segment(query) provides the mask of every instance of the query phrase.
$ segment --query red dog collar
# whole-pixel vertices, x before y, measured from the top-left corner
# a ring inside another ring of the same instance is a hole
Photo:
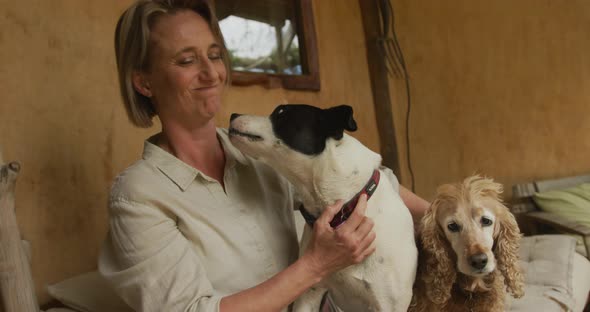
[[[368,201],[376,189],[379,183],[380,178],[380,174],[379,170],[374,170],[373,174],[367,183],[360,192],[359,192],[350,200],[344,204],[340,210],[334,217],[331,221],[330,224],[332,228],[336,228],[347,220],[353,212],[357,204],[359,199],[362,194],[366,194]],[[318,218],[309,213],[302,204],[299,209],[307,224],[313,227],[314,224],[317,219]]]

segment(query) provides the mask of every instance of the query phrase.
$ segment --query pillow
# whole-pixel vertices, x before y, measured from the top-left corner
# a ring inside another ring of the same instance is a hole
[[[82,312],[133,312],[133,310],[123,301],[116,294],[98,272],[94,271],[73,277],[69,279],[47,286],[48,294],[66,306]]]
[[[572,289],[574,297],[576,301],[574,311],[583,311],[586,303],[589,297],[588,296],[590,293],[590,261],[586,258],[576,253],[573,260],[573,280]]]
[[[538,206],[543,211],[552,213],[567,219],[574,220],[587,226],[590,226],[590,183],[584,183],[575,187],[559,190],[553,190],[534,194],[533,199]],[[581,236],[578,241],[578,245],[584,245]]]
[[[536,235],[522,238],[519,250],[520,259],[519,263],[525,274],[525,296],[518,299],[506,295],[507,306],[510,308],[505,311],[516,312],[541,311],[546,312],[561,311],[570,311],[575,305],[573,294],[574,255],[575,239],[565,235]]]

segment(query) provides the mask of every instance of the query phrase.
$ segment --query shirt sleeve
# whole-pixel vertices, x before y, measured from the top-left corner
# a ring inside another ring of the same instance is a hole
[[[185,312],[218,311],[222,296],[216,293],[210,282],[198,256],[178,228],[174,216],[159,208],[119,199],[110,203],[109,233],[102,249],[99,261],[99,271],[123,300],[136,311],[181,311]]]
[[[380,166],[380,170],[388,180],[389,180],[393,187],[395,191],[399,194],[399,189],[400,185],[398,180],[392,170],[384,166]]]

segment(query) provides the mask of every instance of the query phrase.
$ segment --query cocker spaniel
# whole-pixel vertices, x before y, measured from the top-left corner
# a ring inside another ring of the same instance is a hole
[[[514,217],[501,202],[502,185],[477,175],[466,178],[462,183],[442,185],[439,189],[430,209],[422,219],[420,232],[421,239],[419,267],[414,288],[414,295],[410,311],[418,312],[447,311],[457,312],[466,311],[472,312],[483,311],[489,312],[504,311],[505,292],[509,292],[513,297],[518,298],[524,295],[523,275],[518,264],[518,245],[521,234]]]

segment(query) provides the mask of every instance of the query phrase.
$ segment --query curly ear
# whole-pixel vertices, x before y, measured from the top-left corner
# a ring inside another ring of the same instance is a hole
[[[519,243],[521,235],[519,228],[514,216],[505,206],[500,203],[502,212],[499,219],[499,223],[497,226],[496,241],[494,251],[498,268],[504,277],[504,281],[507,290],[514,298],[521,298],[524,294],[524,277],[518,262],[519,256]]]
[[[452,286],[456,278],[456,267],[453,258],[452,251],[436,220],[436,212],[442,200],[436,199],[429,210],[422,219],[422,247],[424,252],[426,267],[423,278],[422,278],[426,286],[426,294],[431,301],[437,304],[443,304],[450,299]]]

